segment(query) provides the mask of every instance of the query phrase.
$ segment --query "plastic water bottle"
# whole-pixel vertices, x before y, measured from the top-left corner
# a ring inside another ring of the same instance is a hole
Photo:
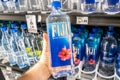
[[[17,30],[13,28],[11,29],[10,30],[12,34],[12,43],[11,41],[12,46],[17,58],[17,62],[16,60],[18,66],[20,67],[18,68],[24,68],[30,66],[29,59],[28,61],[27,53],[26,53],[24,45],[23,40],[18,38],[17,31]]]
[[[27,29],[27,24],[26,23],[22,23],[21,25],[22,33],[21,37],[23,38],[24,43],[25,47],[29,60],[31,64],[35,64],[35,54],[34,49],[30,40],[30,38],[29,34],[26,29]]]
[[[10,40],[11,42],[11,39],[7,36],[9,36],[8,31],[6,26],[2,26],[1,30],[2,32],[2,46],[4,47],[3,51],[5,51],[5,52],[8,57],[9,62],[11,66],[16,65],[16,56],[13,52],[11,48]]]
[[[101,51],[100,59],[99,72],[100,74],[109,77],[107,76],[111,76],[114,75],[115,61],[115,57],[116,59],[115,54],[116,56],[117,42],[116,40],[113,36],[113,32],[107,32],[107,34],[105,38],[104,37],[101,43],[100,51]]]
[[[1,0],[4,8],[4,11],[11,12],[13,12],[17,10],[18,2],[18,0]]]
[[[20,9],[17,9],[21,12],[24,12],[28,10],[28,5],[27,1],[29,0],[18,0],[19,7],[18,5],[18,8]]]
[[[81,50],[82,52],[81,43],[81,39],[79,34],[77,33],[72,34],[74,35],[72,38],[72,45],[74,58],[74,63],[75,67],[78,67],[76,70],[75,68],[75,72],[78,73],[79,71],[79,67],[80,62],[82,55]]]
[[[29,7],[28,10],[31,11],[39,11],[41,8],[40,4],[40,0],[28,0]]]
[[[61,2],[62,7],[61,8],[62,11],[66,11],[67,12],[71,10],[71,0],[60,0]]]
[[[80,11],[80,4],[79,6],[80,0],[71,0],[71,10],[73,11],[77,11],[79,9]]]
[[[87,29],[86,30],[85,25],[81,25],[80,28],[82,30],[83,34],[85,37],[83,38],[87,39],[88,37],[88,33],[89,33]]]
[[[54,1],[52,0],[42,0],[40,1],[41,5],[43,11],[50,11],[51,9],[50,10],[51,6],[51,1]]]
[[[41,36],[38,35],[40,34],[35,34],[34,45],[35,53],[36,57],[36,61],[38,61],[40,58],[40,56],[42,52],[42,40],[43,40]]]
[[[0,12],[4,10],[4,8],[1,0],[0,1]]]
[[[85,62],[83,66],[84,67],[83,70],[88,72],[93,71],[95,70],[98,59],[98,43],[96,37],[95,39],[95,34],[91,33],[90,32],[89,37],[86,41],[86,45],[85,43],[86,49],[85,47],[86,51]]]
[[[49,42],[50,52],[51,58],[52,74],[54,77],[55,78],[69,76],[73,74],[73,69],[72,71],[73,64],[72,51],[71,46],[72,42],[71,44],[71,39],[70,20],[69,16],[64,13],[63,14],[60,10],[61,6],[61,3],[58,1],[53,1],[52,4],[53,10],[49,16],[48,17],[46,21],[47,25],[47,31],[49,39],[48,38]]]
[[[81,13],[86,14],[88,14],[96,12],[97,10],[96,0],[81,0]]]
[[[95,35],[96,40],[97,38],[98,44],[99,45],[101,38],[101,34],[100,34],[96,31],[99,31],[95,28],[93,28],[92,31]]]
[[[120,11],[120,9],[119,4],[120,6],[120,1],[118,0],[103,0],[102,7],[103,12],[109,14],[109,15],[113,15],[119,13]]]

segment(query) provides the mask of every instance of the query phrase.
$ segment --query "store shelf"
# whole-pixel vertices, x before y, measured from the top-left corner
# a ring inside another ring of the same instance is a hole
[[[119,27],[120,25],[120,14],[113,15],[109,15],[102,13],[97,13],[86,15],[84,15],[80,13],[67,13],[70,17],[71,18],[71,22],[74,24],[76,24],[77,18],[78,17],[88,17],[88,24],[85,25],[94,25],[107,26],[111,25]],[[31,13],[8,13],[0,14],[0,20],[5,20],[20,21],[26,21],[25,15],[32,15],[30,14],[35,15],[36,15],[38,23],[39,22],[45,23],[46,21],[46,19],[49,14],[50,13],[43,13],[37,12],[33,12]]]

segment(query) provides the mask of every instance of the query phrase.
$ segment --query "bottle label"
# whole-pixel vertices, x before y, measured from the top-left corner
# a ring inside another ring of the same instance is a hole
[[[113,53],[109,53],[105,52],[101,54],[105,54],[101,56],[101,59],[103,63],[108,64],[114,64],[115,58],[115,54]]]
[[[108,5],[115,5],[120,1],[118,0],[106,0],[108,1]]]
[[[82,55],[81,57],[81,45],[80,38],[74,37],[72,43],[73,41],[72,45],[73,49],[72,47],[73,51],[74,57],[74,63],[76,66],[79,65]]]
[[[64,22],[57,22],[55,23],[51,23],[47,24],[47,30],[49,38],[49,42],[51,54],[51,66],[53,67],[64,66],[71,65],[71,53],[72,55],[71,50],[71,43],[70,45],[71,41],[71,34],[70,27],[70,23]]]
[[[98,57],[97,52],[97,48],[93,47],[90,46],[90,48],[87,44],[86,47],[86,58],[88,62],[88,64],[92,65],[96,63],[98,60],[97,55]]]

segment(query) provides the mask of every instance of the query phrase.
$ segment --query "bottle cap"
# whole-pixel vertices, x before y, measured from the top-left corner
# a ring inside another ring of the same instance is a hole
[[[21,28],[26,29],[27,29],[27,24],[23,23],[25,24],[21,24]]]
[[[89,36],[91,37],[95,37],[95,34],[94,33],[90,33]]]
[[[61,8],[61,2],[59,1],[53,1],[52,4],[52,8],[53,6],[56,10],[57,9]]]
[[[85,28],[85,25],[82,25],[80,26],[82,30],[83,29]]]
[[[17,30],[13,28],[12,28],[9,30],[13,33],[17,32]]]
[[[120,1],[118,0],[108,0],[107,3],[108,1],[108,5],[115,5]]]
[[[11,26],[13,28],[17,28],[17,27],[16,23],[12,23]]]
[[[113,32],[107,32],[107,35],[113,35]]]
[[[108,29],[109,31],[113,31],[114,30],[114,26],[109,26]]]
[[[92,32],[96,33],[94,32],[97,32],[97,30],[98,29],[94,28],[93,27]]]
[[[94,4],[95,2],[95,0],[85,0],[86,2],[86,4]]]
[[[1,28],[1,32],[2,30],[3,32],[7,31],[7,27],[6,26],[2,26]]]

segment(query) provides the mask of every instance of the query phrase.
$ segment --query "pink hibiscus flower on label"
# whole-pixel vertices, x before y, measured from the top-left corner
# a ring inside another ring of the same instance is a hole
[[[71,59],[71,50],[70,49],[62,48],[62,50],[63,51],[59,52],[58,56],[60,57],[62,61],[65,61]]]
[[[74,62],[77,66],[80,62],[80,60],[76,58],[75,57]]]
[[[95,64],[95,60],[91,59],[87,62],[91,65],[94,65]]]

